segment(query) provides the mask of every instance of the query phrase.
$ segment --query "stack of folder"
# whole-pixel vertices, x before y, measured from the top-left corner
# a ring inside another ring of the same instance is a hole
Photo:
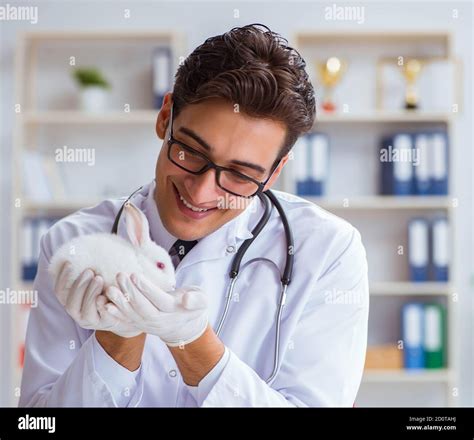
[[[445,307],[439,304],[424,304],[411,302],[404,305],[402,309],[402,320],[404,367],[407,369],[429,369],[444,368],[446,364],[446,318]]]
[[[438,217],[430,221],[424,218],[414,218],[409,222],[408,231],[408,251],[410,280],[416,282],[424,282],[428,281],[447,282],[449,278],[450,248],[450,241],[449,226],[447,218],[443,217]]]
[[[448,141],[446,131],[433,131],[431,132],[405,133],[399,133],[384,137],[379,148],[379,159],[381,164],[380,183],[380,193],[384,195],[446,195],[448,191],[448,172],[449,168],[448,153]]]

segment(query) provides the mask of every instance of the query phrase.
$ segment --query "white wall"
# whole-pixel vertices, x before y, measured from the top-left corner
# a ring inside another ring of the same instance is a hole
[[[365,23],[325,21],[324,8],[341,2],[301,2],[291,1],[265,2],[213,1],[207,2],[191,1],[38,1],[29,3],[39,7],[39,22],[34,25],[22,22],[0,22],[0,76],[1,82],[0,121],[0,213],[0,288],[8,287],[10,237],[9,228],[11,165],[11,140],[13,121],[13,60],[16,34],[22,30],[59,29],[71,30],[76,29],[174,29],[186,33],[190,50],[208,37],[225,31],[232,27],[255,22],[265,23],[274,30],[291,39],[292,33],[302,30],[347,29],[374,30],[427,29],[431,30],[450,29],[454,34],[457,53],[463,55],[465,62],[465,78],[472,79],[472,14],[470,5],[466,3],[425,1],[417,3],[396,1],[391,3],[373,2],[356,3],[365,6]],[[461,405],[472,405],[472,325],[473,307],[471,296],[474,292],[469,284],[472,261],[472,178],[472,89],[470,80],[465,83],[465,114],[460,116],[456,129],[456,144],[459,148],[455,155],[457,175],[454,182],[454,192],[459,201],[459,259],[461,263],[459,271],[461,303],[460,325],[463,334],[461,344]],[[6,342],[0,340],[0,387],[5,379]],[[5,308],[0,308],[0,335],[5,335],[4,328],[6,324]],[[25,5],[29,2],[11,0],[0,4]],[[456,7],[461,13],[458,19],[453,19],[453,11]],[[130,9],[131,18],[124,18],[124,9]],[[7,404],[6,396],[0,395],[0,405]],[[234,18],[236,9],[239,13],[239,18]]]

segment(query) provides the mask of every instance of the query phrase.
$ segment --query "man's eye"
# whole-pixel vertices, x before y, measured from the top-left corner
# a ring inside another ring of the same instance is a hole
[[[189,152],[185,152],[184,155],[186,160],[202,160],[202,158],[196,154],[191,153]]]
[[[187,150],[181,149],[178,153],[179,158],[188,162],[192,162],[203,161],[203,159],[198,155],[191,152]]]
[[[231,178],[234,182],[239,183],[248,183],[249,181],[249,180],[243,177],[236,174],[231,174]]]

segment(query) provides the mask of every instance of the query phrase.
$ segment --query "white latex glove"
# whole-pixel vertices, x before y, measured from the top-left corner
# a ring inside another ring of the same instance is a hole
[[[105,307],[113,316],[125,316],[138,328],[147,333],[157,335],[169,346],[173,347],[186,345],[200,337],[206,329],[208,322],[206,297],[200,288],[195,286],[179,289],[170,293],[164,291],[147,280],[132,273],[130,277],[120,272],[117,276],[118,289],[112,286],[106,290],[106,295],[113,304],[108,303]]]
[[[99,276],[95,276],[94,272],[90,269],[85,270],[74,282],[69,289],[65,288],[66,282],[69,277],[69,273],[72,269],[72,263],[66,262],[63,266],[55,282],[54,290],[59,301],[65,308],[68,314],[82,327],[88,329],[110,331],[120,336],[130,338],[142,333],[143,332],[136,327],[124,316],[120,314],[111,315],[106,308],[108,301],[105,295],[100,294],[104,288],[104,284],[103,279]]]

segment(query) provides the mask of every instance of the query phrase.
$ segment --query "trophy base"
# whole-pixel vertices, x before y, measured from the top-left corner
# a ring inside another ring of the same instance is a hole
[[[405,110],[417,110],[419,107],[419,105],[415,103],[405,103]]]
[[[324,111],[330,113],[335,111],[336,109],[336,105],[332,102],[328,101],[324,101],[321,106]]]

